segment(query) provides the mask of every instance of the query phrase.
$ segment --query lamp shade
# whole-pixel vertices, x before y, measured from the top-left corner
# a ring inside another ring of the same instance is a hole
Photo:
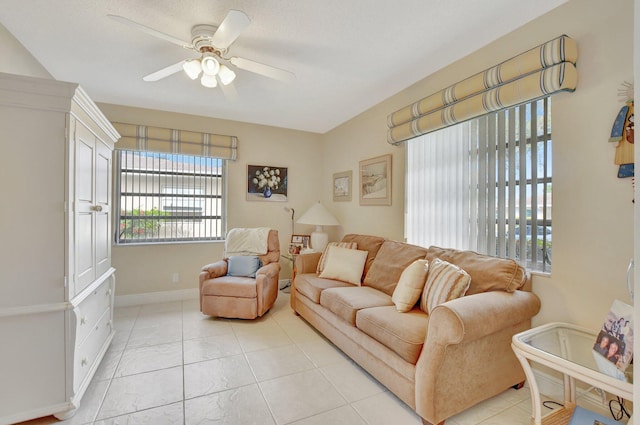
[[[316,225],[316,230],[311,235],[311,247],[313,250],[320,251],[324,250],[328,242],[328,236],[326,232],[323,232],[322,226],[336,225],[340,224],[336,218],[319,202],[314,205],[301,216],[296,222],[302,224]]]
[[[332,225],[338,225],[340,224],[336,218],[319,202],[315,204],[300,217],[297,221],[297,223],[302,224],[306,224],[319,226]]]

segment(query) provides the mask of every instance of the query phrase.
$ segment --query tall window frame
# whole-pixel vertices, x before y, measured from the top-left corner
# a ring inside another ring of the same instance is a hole
[[[409,243],[424,246],[436,245],[460,249],[468,249],[491,255],[515,259],[534,272],[551,273],[552,217],[552,157],[551,100],[548,96],[527,103],[488,114],[472,120],[414,138],[406,142],[406,174],[405,237]]]
[[[115,150],[115,181],[115,241],[116,245],[183,243],[223,240],[226,233],[226,160],[212,157],[133,150]]]

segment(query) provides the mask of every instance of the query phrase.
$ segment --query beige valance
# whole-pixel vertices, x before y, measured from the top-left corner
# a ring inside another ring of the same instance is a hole
[[[575,65],[578,55],[576,42],[567,36],[563,35],[550,41],[424,98],[393,113],[388,118],[388,142],[393,144],[495,111],[562,91],[574,91],[577,84],[577,72]]]
[[[123,150],[132,150],[212,157],[231,160],[237,160],[237,137],[181,130],[114,122],[113,124],[122,137],[116,145],[116,149]]]

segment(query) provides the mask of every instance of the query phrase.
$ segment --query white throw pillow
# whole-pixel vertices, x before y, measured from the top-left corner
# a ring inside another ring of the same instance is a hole
[[[401,275],[397,285],[392,295],[392,299],[398,312],[407,312],[411,310],[419,300],[424,288],[426,282],[429,265],[427,260],[417,260],[405,268]]]
[[[337,246],[331,246],[328,251],[327,260],[324,269],[318,277],[333,279],[358,285],[360,285],[364,268],[368,253],[367,251],[345,248]]]
[[[426,314],[431,314],[432,310],[438,305],[463,296],[468,289],[471,281],[470,276],[461,268],[446,261],[435,258],[430,264],[426,282],[422,296],[420,307]]]
[[[352,249],[357,249],[357,242],[330,242],[325,248],[322,253],[317,266],[316,273],[321,274],[324,269],[327,260],[329,247],[336,246]]]

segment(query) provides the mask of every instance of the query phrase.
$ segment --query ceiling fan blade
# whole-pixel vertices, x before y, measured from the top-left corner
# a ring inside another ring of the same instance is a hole
[[[152,82],[157,81],[164,78],[183,70],[183,65],[187,60],[183,60],[179,62],[166,67],[143,77],[143,80],[147,82]]]
[[[180,46],[187,49],[193,49],[191,43],[181,40],[177,38],[144,25],[128,19],[122,16],[109,14],[108,17],[116,21],[139,31],[146,33],[150,35]]]
[[[225,49],[229,47],[246,28],[251,22],[248,16],[244,12],[236,10],[230,10],[225,18],[216,31],[211,41],[214,46],[220,49]]]
[[[229,60],[232,64],[241,69],[255,73],[278,80],[285,81],[291,81],[296,79],[295,75],[291,72],[278,68],[274,67],[250,60],[238,57],[233,57]]]

